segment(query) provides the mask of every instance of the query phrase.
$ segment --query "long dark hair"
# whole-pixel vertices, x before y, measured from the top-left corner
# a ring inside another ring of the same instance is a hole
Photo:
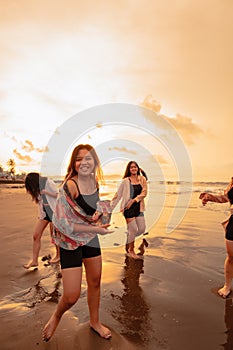
[[[33,201],[37,202],[38,204],[40,192],[40,177],[39,173],[33,172],[30,173],[28,173],[25,179],[25,186],[26,190],[31,196]]]
[[[148,179],[146,174],[144,170],[140,168],[137,162],[135,161],[131,161],[127,164],[125,172],[123,176],[123,179],[131,176],[130,169],[131,165],[134,164],[135,164],[138,169],[137,174],[138,175],[142,174],[146,179],[146,180]]]
[[[73,151],[71,157],[67,170],[67,173],[65,177],[65,180],[67,180],[77,175],[77,171],[75,169],[75,164],[77,156],[80,150],[84,149],[88,151],[91,155],[93,157],[95,166],[94,170],[97,182],[103,180],[103,175],[100,163],[100,161],[96,153],[96,152],[92,146],[88,144],[81,144],[77,146],[76,146]]]

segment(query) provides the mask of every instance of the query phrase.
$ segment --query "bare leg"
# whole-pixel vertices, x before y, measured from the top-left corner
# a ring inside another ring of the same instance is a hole
[[[100,293],[100,286],[102,266],[102,260],[101,256],[96,256],[98,257],[88,258],[84,259],[84,263],[86,271],[86,276],[88,288],[88,302],[90,317],[90,327],[96,332],[104,339],[109,339],[111,336],[111,331],[106,327],[101,324],[99,318]]]
[[[145,233],[146,226],[145,223],[145,217],[143,216],[139,216],[134,219],[136,219],[137,229],[138,227],[137,236],[138,236],[144,233]]]
[[[54,257],[50,260],[50,263],[53,264],[58,263],[60,260],[60,250],[59,246],[58,246],[55,244],[56,253]],[[50,222],[50,234],[52,238],[53,228],[53,224],[54,223]]]
[[[138,233],[137,234],[138,236],[145,233],[146,226],[145,224],[145,220],[144,216],[139,216],[135,218],[136,220],[137,225],[138,229]],[[148,244],[147,241],[143,238],[142,242],[138,248],[139,252],[138,254],[141,255],[143,255],[145,251],[145,245],[147,248]]]
[[[128,252],[129,256],[135,259],[140,259],[140,258],[135,252],[134,247],[134,243],[135,237],[138,231],[137,223],[136,222],[135,218],[126,218],[128,234],[128,242],[127,240],[128,246]]]
[[[134,241],[134,237],[143,234],[145,231],[145,220],[144,216],[140,216],[135,218],[137,227],[135,227],[135,232],[136,232],[135,236],[133,233],[132,237],[129,238],[129,232],[127,235],[127,241],[125,245],[125,249],[128,254],[129,252],[129,242],[133,239]],[[134,249],[134,245],[132,245],[131,250]],[[139,254],[142,255],[144,254]],[[133,219],[134,221],[134,218]]]
[[[60,260],[60,252],[59,245],[58,247],[55,243],[56,254],[55,255],[50,261],[51,264],[55,264],[59,262]]]
[[[45,326],[42,333],[43,340],[48,342],[53,335],[58,325],[63,314],[74,305],[77,301],[80,295],[81,288],[82,272],[82,267],[76,267],[74,268],[62,269],[63,289],[63,294],[58,304],[56,309]]]
[[[23,266],[27,269],[29,269],[30,267],[34,267],[38,266],[38,258],[41,245],[41,238],[43,233],[45,229],[48,224],[48,221],[46,220],[42,220],[38,219],[34,232],[33,237],[33,256],[32,261],[31,261]]]
[[[231,283],[233,276],[233,241],[226,240],[226,245],[227,255],[224,266],[225,272],[225,282],[224,286],[220,289],[219,288],[218,293],[221,297],[225,298],[230,294],[231,290]]]

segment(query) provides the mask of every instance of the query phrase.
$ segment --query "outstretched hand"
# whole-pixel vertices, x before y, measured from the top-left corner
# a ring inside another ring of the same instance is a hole
[[[199,199],[203,200],[202,201],[203,206],[205,206],[209,200],[208,193],[204,193],[206,192],[202,193],[201,193],[199,197]]]
[[[99,231],[98,233],[102,235],[109,234],[109,233],[113,233],[114,231],[115,230],[110,230],[107,228],[111,225],[109,224],[106,224],[98,226],[99,227]]]

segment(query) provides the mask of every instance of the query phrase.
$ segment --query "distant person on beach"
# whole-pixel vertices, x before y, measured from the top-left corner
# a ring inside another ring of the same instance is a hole
[[[146,197],[147,193],[147,178],[145,173],[139,166],[135,161],[130,161],[127,165],[122,181],[117,191],[112,199],[111,203],[112,211],[121,199],[120,209],[124,216],[127,224],[127,237],[126,250],[130,257],[136,259],[140,259],[139,255],[135,253],[134,244],[135,246],[135,238],[141,234],[145,233],[145,220],[144,216],[145,206],[144,198]],[[142,172],[145,175],[141,175]]]
[[[228,185],[224,191],[224,195],[225,193],[226,195],[233,186],[233,177],[232,177]]]
[[[101,224],[97,225],[93,220],[93,216],[96,211],[99,198],[99,181],[103,179],[99,159],[93,147],[87,144],[86,145],[80,144],[74,148],[63,184],[60,189],[53,217],[54,227],[54,240],[60,247],[60,261],[62,273],[63,287],[63,293],[55,310],[43,330],[43,340],[48,341],[54,333],[61,319],[62,315],[74,305],[80,297],[82,280],[82,266],[84,265],[86,273],[87,289],[87,298],[89,310],[90,322],[90,328],[94,331],[101,337],[105,339],[111,338],[111,331],[101,323],[99,319],[100,289],[102,266],[101,250],[97,233],[103,235],[113,232],[108,230],[109,224]]]
[[[231,208],[231,214],[230,218],[222,223],[225,230],[225,237],[227,256],[225,260],[224,268],[225,272],[225,283],[222,288],[218,290],[218,294],[225,299],[231,292],[231,283],[233,276],[233,207],[232,209],[233,203],[233,185],[231,182],[227,188],[228,193],[225,190],[223,195],[216,195],[208,193],[201,193],[199,197],[202,201],[203,205],[206,205],[207,202],[210,201],[218,203],[223,203],[230,202]]]
[[[55,183],[49,178],[40,176],[39,173],[31,172],[26,176],[25,181],[25,186],[26,190],[31,196],[33,201],[38,204],[38,209],[39,213],[37,222],[34,230],[33,237],[33,249],[32,260],[27,264],[23,265],[25,269],[36,268],[38,265],[38,259],[41,246],[41,238],[44,231],[46,227],[50,224],[50,232],[52,235],[52,227],[53,229],[52,220],[52,216],[55,205],[58,192],[58,189]],[[50,260],[50,263],[55,263],[59,262],[60,258],[59,253],[59,248],[55,245],[56,249],[56,253],[55,257]]]
[[[229,201],[227,194],[229,191],[233,186],[233,177],[232,177],[229,183],[224,191],[223,195],[214,195],[210,193],[204,192],[200,194],[199,199],[201,199],[203,205],[206,205],[208,201],[210,201],[220,203],[225,203]]]

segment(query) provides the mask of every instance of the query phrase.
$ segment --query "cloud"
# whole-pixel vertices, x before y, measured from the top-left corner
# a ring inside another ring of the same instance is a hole
[[[21,149],[28,153],[34,151],[40,153],[47,152],[49,151],[48,146],[42,147],[35,147],[32,141],[28,140],[25,140],[23,144],[21,141],[20,141],[14,136],[9,135],[7,132],[4,132],[4,136],[10,139],[16,143],[16,144],[20,145]]]
[[[186,144],[189,145],[194,144],[194,138],[199,135],[204,134],[204,130],[201,129],[198,125],[194,123],[190,117],[183,116],[180,114],[176,114],[175,118],[171,118],[164,116],[176,129],[179,132],[183,139]]]
[[[125,147],[109,147],[110,152],[111,151],[114,150],[122,152],[127,153],[134,155],[138,154],[137,153],[136,151],[130,150],[129,150]]]
[[[103,126],[103,124],[101,123],[97,123],[96,126],[96,128],[102,128]]]
[[[29,163],[33,160],[32,159],[31,157],[27,155],[22,155],[19,151],[18,153],[17,149],[14,149],[13,152],[14,154],[18,159],[26,162]]]
[[[146,96],[144,100],[140,105],[147,108],[152,110],[157,113],[159,113],[161,109],[161,105],[154,99],[153,99],[152,95],[147,95],[149,96]]]
[[[20,143],[19,142],[16,138],[15,136],[11,136],[6,132],[4,132],[4,136],[10,139],[16,143]]]
[[[191,145],[195,143],[194,142],[195,137],[204,134],[204,130],[196,124],[193,122],[192,118],[184,116],[178,113],[177,113],[175,117],[169,117],[163,114],[164,115],[160,115],[169,122],[175,128],[182,138],[187,145]],[[157,113],[159,113],[162,107],[155,99],[153,99],[152,95],[148,95],[140,105]],[[154,121],[152,117],[145,114],[145,117],[153,122]]]
[[[34,148],[33,143],[31,141],[27,140],[25,140],[25,145],[22,146],[22,149],[28,152],[31,152]]]
[[[22,149],[27,152],[30,152],[35,151],[39,153],[48,152],[48,146],[44,147],[45,148],[34,147],[33,142],[29,140],[25,140],[25,144],[22,145]]]
[[[162,155],[156,154],[158,155],[153,155],[153,157],[157,160],[159,164],[169,164],[169,163]]]

